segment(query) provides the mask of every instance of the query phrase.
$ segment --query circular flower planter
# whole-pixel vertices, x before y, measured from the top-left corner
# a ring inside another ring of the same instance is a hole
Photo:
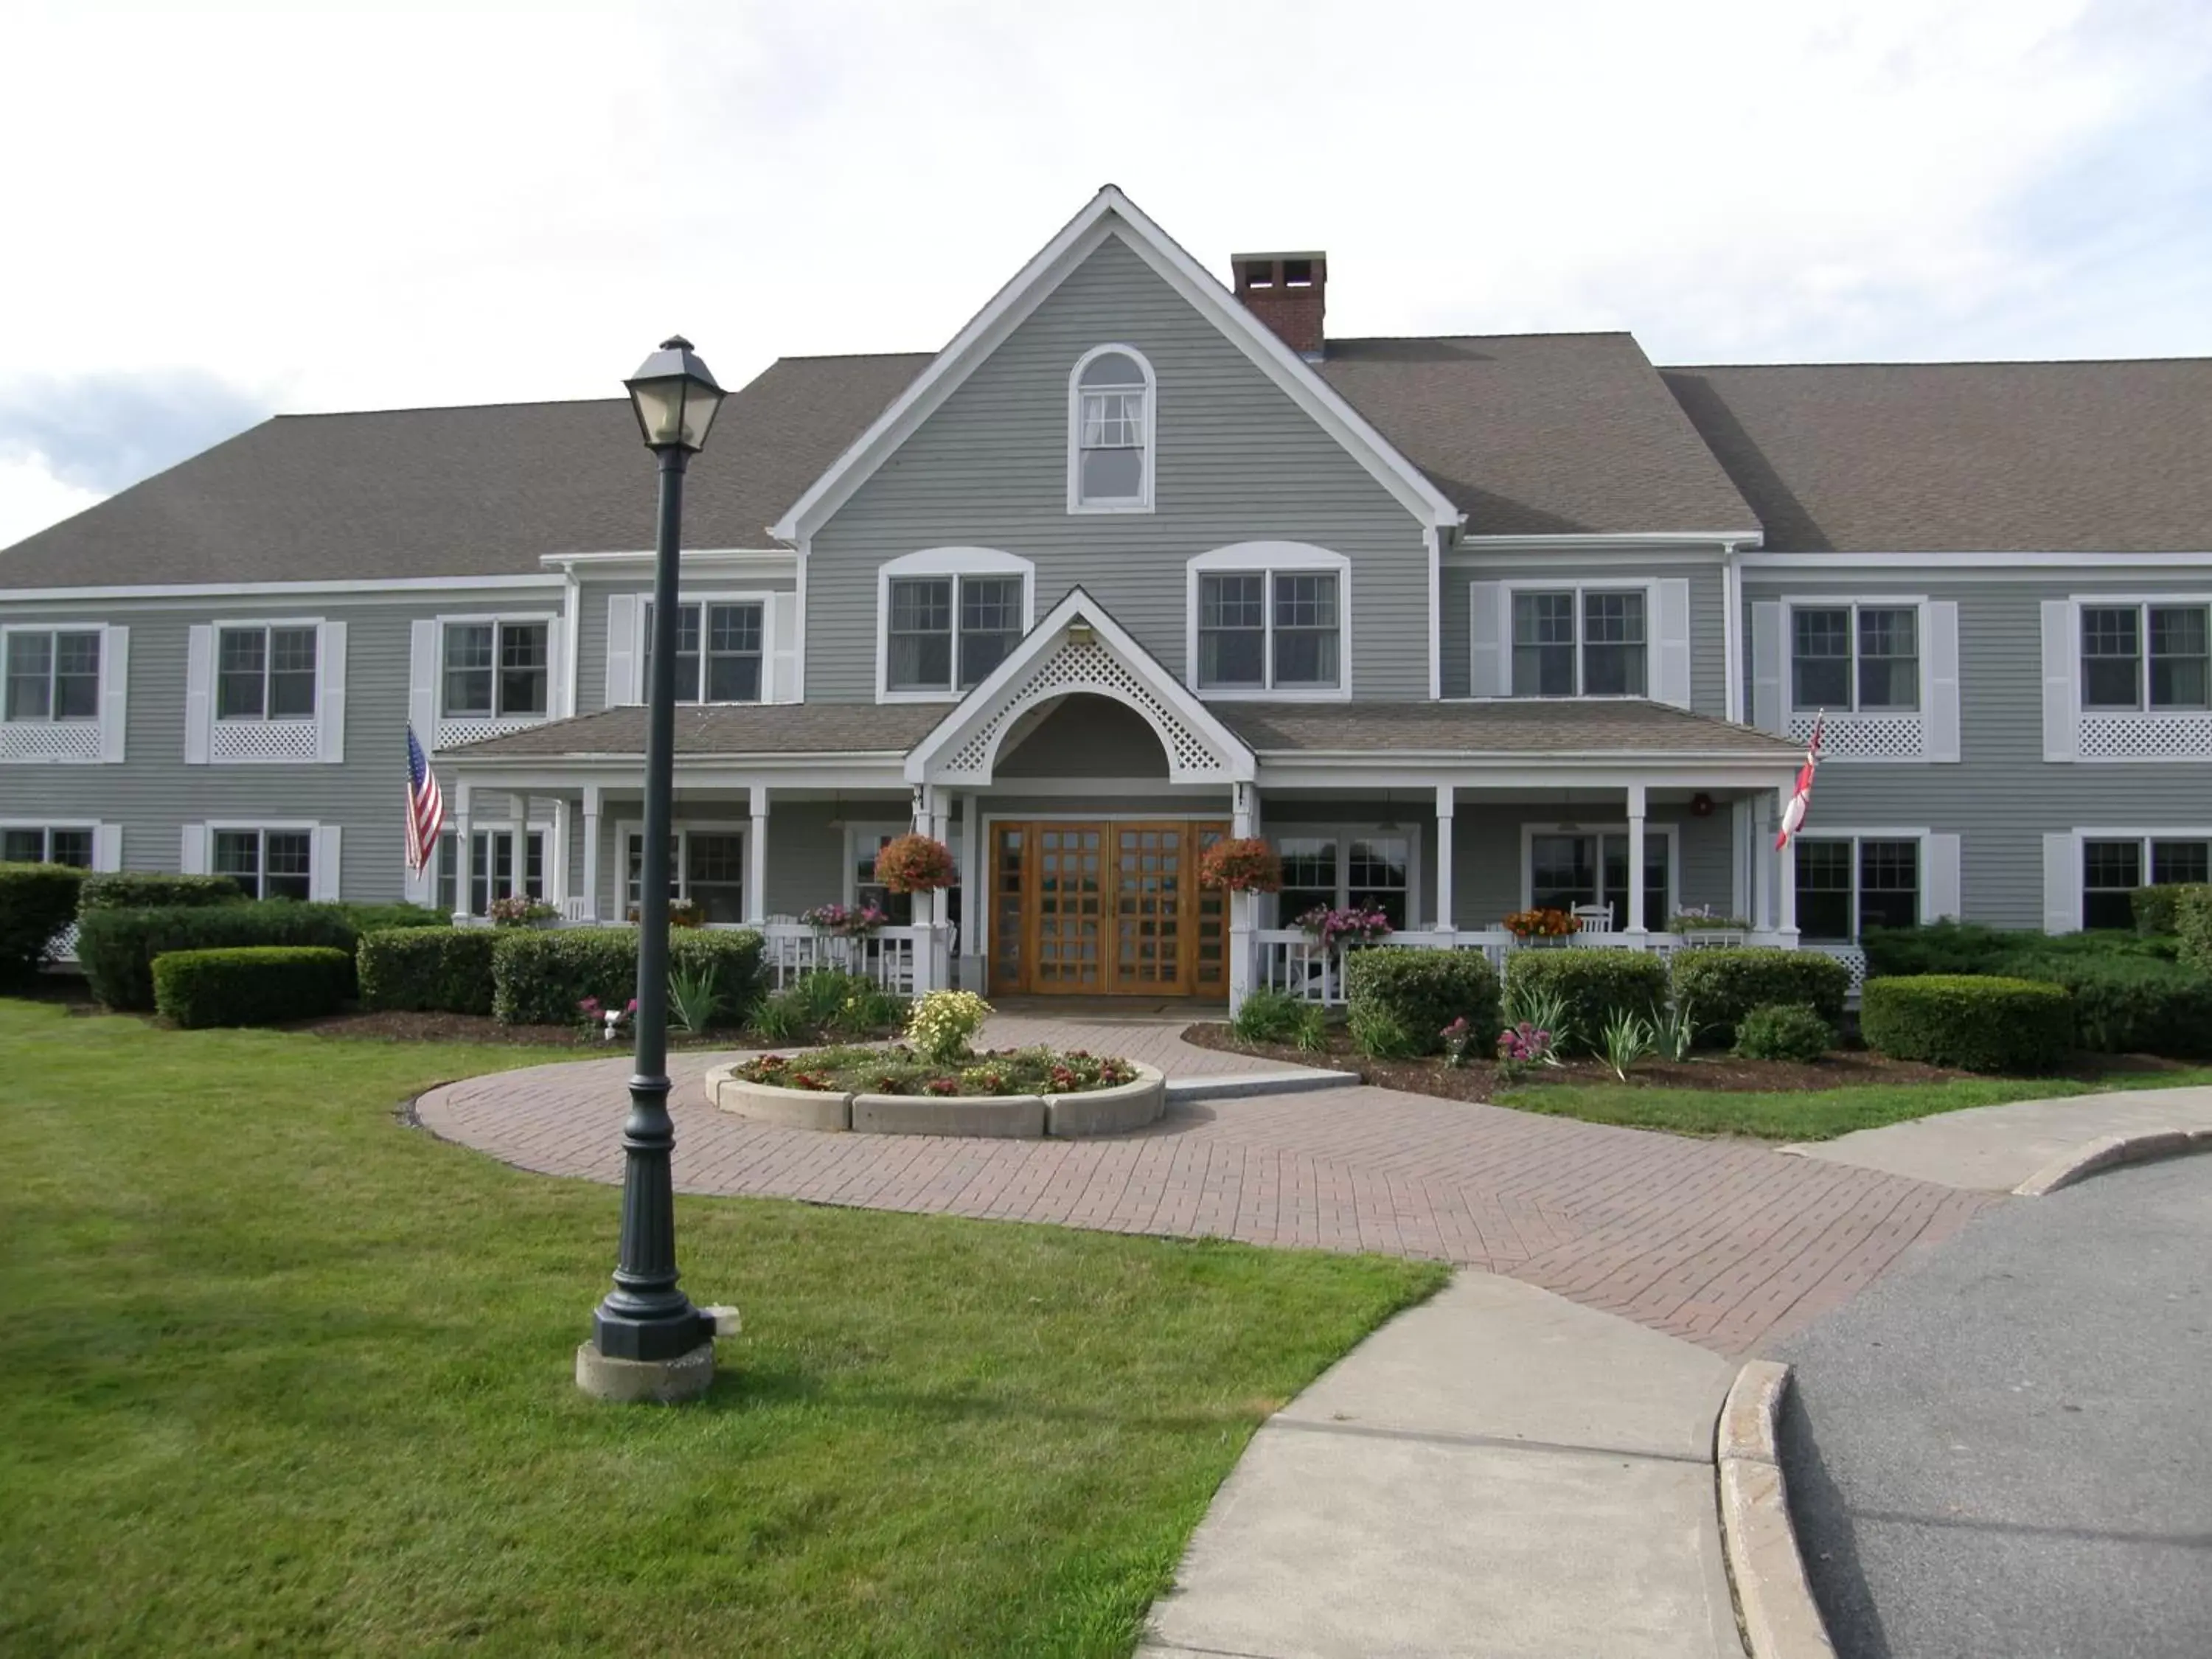
[[[708,1099],[720,1110],[780,1127],[821,1131],[990,1138],[1073,1138],[1128,1133],[1158,1121],[1165,1110],[1164,1077],[1157,1068],[1131,1061],[1139,1074],[1135,1081],[1108,1088],[1069,1094],[933,1097],[794,1090],[737,1078],[735,1064],[714,1068],[703,1079]]]

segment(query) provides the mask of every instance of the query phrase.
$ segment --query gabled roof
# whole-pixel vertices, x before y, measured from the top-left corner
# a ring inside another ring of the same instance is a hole
[[[1107,185],[1012,278],[772,526],[779,538],[793,542],[808,535],[889,457],[1107,236],[1118,236],[1266,374],[1425,524],[1455,526],[1460,514],[1451,501],[1319,374],[1114,185]]]
[[[2212,359],[2085,362],[1693,367],[1662,370],[1667,384],[1766,524],[1767,550],[1887,553],[1922,551],[2192,552],[2212,550]]]
[[[271,581],[535,574],[544,554],[648,549],[653,534],[654,471],[625,398],[276,417],[0,552],[0,588]],[[929,359],[926,354],[782,359],[729,398],[686,483],[685,542],[693,548],[769,548],[765,527]]]
[[[1759,520],[1630,333],[1606,333],[1330,339],[1321,372],[1466,513],[1468,536],[1658,532],[1756,535]]]
[[[810,703],[687,706],[676,709],[675,753],[679,757],[791,756],[801,754],[902,756],[938,724],[946,712],[941,704]],[[641,706],[627,705],[525,728],[441,753],[464,758],[641,757],[646,749],[647,711]]]

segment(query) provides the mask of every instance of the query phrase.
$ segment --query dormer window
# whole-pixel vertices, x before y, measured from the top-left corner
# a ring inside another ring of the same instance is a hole
[[[1069,508],[1073,512],[1150,511],[1152,495],[1153,378],[1149,365],[1133,349],[1105,345],[1090,351],[1076,366],[1071,380]]]

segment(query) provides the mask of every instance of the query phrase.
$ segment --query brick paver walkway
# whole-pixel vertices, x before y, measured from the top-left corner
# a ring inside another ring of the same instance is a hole
[[[1747,1352],[1844,1300],[1914,1244],[1945,1237],[1991,1198],[1875,1171],[1779,1154],[1755,1144],[1697,1140],[1364,1087],[1223,1101],[1177,1109],[1149,1132],[1095,1141],[1024,1141],[820,1133],[765,1127],[708,1105],[698,1081],[720,1055],[678,1055],[672,1060],[679,1189],[1184,1237],[1227,1237],[1265,1245],[1376,1250],[1449,1261],[1509,1275],[1729,1355]],[[433,1132],[532,1171],[618,1181],[626,1057],[492,1074],[428,1091],[416,1104],[420,1121]],[[1139,1054],[1139,1029],[1117,1027],[1107,1042],[1091,1026],[1091,1047]],[[1251,1069],[1244,1058],[1194,1049],[1214,1069]],[[995,1042],[1034,1040],[1006,1020],[988,1033]],[[1171,1027],[1143,1043],[1180,1042]]]

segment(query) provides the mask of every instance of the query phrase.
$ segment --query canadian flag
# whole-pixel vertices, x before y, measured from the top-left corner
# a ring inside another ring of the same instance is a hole
[[[1810,736],[1806,757],[1796,775],[1794,791],[1782,814],[1775,846],[1777,850],[1784,849],[1805,821],[1820,757],[1825,718],[1825,710],[1818,714]]]

